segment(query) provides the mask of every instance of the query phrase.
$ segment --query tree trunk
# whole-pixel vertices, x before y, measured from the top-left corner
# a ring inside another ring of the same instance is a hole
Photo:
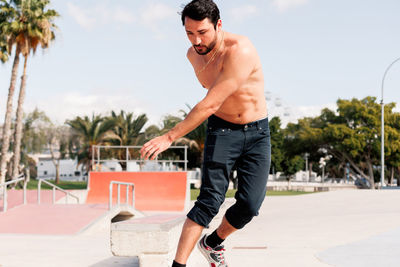
[[[311,182],[312,176],[312,170],[313,164],[310,160],[309,165],[309,181],[307,182]]]
[[[55,184],[59,184],[60,180],[60,159],[58,159],[57,162],[56,166],[55,164],[56,170]]]
[[[23,75],[21,78],[21,82],[19,96],[17,109],[16,126],[15,134],[14,151],[14,155],[12,179],[16,179],[18,177],[20,160],[21,143],[22,135],[22,131],[23,109],[23,105],[25,97],[26,79],[27,79],[26,72],[27,65],[28,55],[25,56],[24,65]]]
[[[7,154],[9,147],[11,122],[12,114],[13,95],[14,95],[16,80],[18,70],[19,62],[19,47],[16,48],[15,55],[12,70],[10,85],[8,95],[5,118],[3,129],[2,147],[1,151],[0,172],[0,184],[5,182],[6,173],[7,169],[6,170],[7,160]]]
[[[350,157],[346,154],[342,152],[337,151],[329,150],[331,154],[344,161],[349,163],[354,169],[358,174],[367,179],[369,179],[369,176],[364,173],[354,162],[354,161],[350,159]]]
[[[397,186],[400,186],[400,178],[398,175],[397,178],[398,176],[397,181]],[[400,167],[397,167],[398,172],[400,172]]]
[[[391,168],[391,171],[390,180],[389,184],[392,185],[394,177],[395,169],[393,165]]]
[[[53,137],[49,142],[49,148],[51,155],[53,164],[54,164],[56,171],[55,183],[58,184],[59,182],[59,169],[60,161],[60,157],[56,158],[55,155],[52,144],[53,144]]]

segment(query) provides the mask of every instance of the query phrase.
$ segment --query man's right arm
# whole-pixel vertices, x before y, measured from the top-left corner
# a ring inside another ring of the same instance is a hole
[[[197,104],[189,113],[186,118],[167,133],[169,140],[173,141],[185,135],[197,127],[211,115],[218,111],[227,98],[240,88],[241,86],[247,79],[254,68],[254,61],[250,59],[254,56],[254,52],[249,49],[238,47],[236,49],[232,49],[227,56],[222,70],[214,84],[208,91],[206,97]],[[190,52],[188,52],[188,58],[190,58]]]

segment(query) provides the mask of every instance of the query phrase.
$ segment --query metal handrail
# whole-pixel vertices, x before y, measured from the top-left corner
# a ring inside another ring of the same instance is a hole
[[[189,161],[181,160],[157,160],[157,162],[175,163],[186,163]],[[96,163],[107,162],[126,162],[126,160],[111,159],[109,160],[95,160]],[[147,162],[151,160],[149,160],[128,160],[131,162]]]
[[[0,188],[3,187],[3,212],[6,212],[8,207],[8,200],[7,189],[7,185],[8,185],[20,182],[20,181],[24,181],[23,190],[23,204],[24,206],[27,202],[26,195],[27,182],[26,179],[22,174],[22,177],[11,181],[0,184]]]
[[[109,209],[110,211],[112,207],[113,193],[113,185],[116,184],[118,185],[117,190],[117,205],[120,205],[120,185],[126,185],[126,204],[129,205],[129,187],[132,186],[132,206],[134,209],[135,205],[135,204],[134,183],[128,183],[115,181],[111,181],[110,183],[109,190]]]
[[[116,148],[125,149],[126,151],[126,159],[124,160],[111,160],[109,161],[126,162],[127,165],[129,161],[136,162],[145,162],[149,160],[145,160],[142,159],[138,160],[129,160],[130,156],[129,149],[139,149],[143,147],[141,146],[111,146],[97,145],[93,145],[92,148],[92,159],[91,161],[93,166],[102,162],[108,162],[108,160],[101,160],[100,157],[100,149],[103,148],[111,149]],[[170,146],[169,149],[184,149],[184,160],[170,160],[172,159],[164,160],[158,160],[158,155],[154,161],[157,162],[161,163],[165,162],[176,163],[183,163],[184,165],[184,171],[187,171],[188,159],[187,160],[188,154],[188,146],[186,145],[184,146]],[[97,158],[96,159],[95,154],[97,154]]]
[[[79,197],[78,197],[63,189],[43,179],[39,179],[38,186],[38,204],[40,204],[41,200],[41,183],[43,182],[52,187],[53,194],[52,201],[53,199],[52,203],[55,204],[56,193],[56,189],[66,194],[65,201],[66,204],[68,204],[68,196],[70,196],[76,199],[78,204],[79,204]]]

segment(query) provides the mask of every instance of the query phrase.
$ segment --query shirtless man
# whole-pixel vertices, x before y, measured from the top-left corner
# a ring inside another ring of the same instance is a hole
[[[189,39],[193,46],[188,49],[187,56],[193,67],[199,81],[208,91],[207,95],[193,108],[186,118],[167,133],[146,143],[141,150],[141,157],[154,159],[158,154],[166,150],[173,142],[191,131],[208,118],[207,136],[204,151],[204,159],[200,194],[194,206],[187,215],[182,231],[173,267],[185,266],[188,258],[196,243],[199,249],[208,261],[211,267],[222,267],[227,266],[224,256],[224,249],[221,244],[229,235],[245,226],[256,215],[265,197],[267,180],[270,164],[270,137],[268,124],[266,103],[264,95],[264,83],[260,59],[252,43],[245,37],[223,31],[218,8],[212,0],[194,0],[185,6],[182,12],[182,21]],[[224,200],[229,181],[229,176],[232,166],[236,166],[238,175],[238,190],[235,196],[236,202],[227,211],[219,227],[210,235],[205,235],[200,239],[203,230],[215,216]]]

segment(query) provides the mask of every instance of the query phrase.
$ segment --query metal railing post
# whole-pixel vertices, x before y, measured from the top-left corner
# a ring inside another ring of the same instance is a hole
[[[185,160],[184,165],[184,170],[187,171],[187,148],[189,148],[185,145],[184,151],[185,149],[184,153],[185,151],[184,156],[184,162]]]
[[[112,196],[113,184],[111,181],[109,188],[109,210],[111,210],[112,204]]]
[[[143,146],[110,146],[92,145],[92,161],[93,165],[92,171],[101,171],[100,168],[96,169],[95,166],[100,165],[105,162],[113,162],[124,163],[128,166],[129,163],[139,163],[139,167],[142,172],[143,165],[147,160],[142,159],[138,160],[133,159],[129,149],[139,149]],[[169,159],[165,160],[160,159],[160,154],[152,161],[156,163],[156,166],[161,163],[163,164],[170,164],[172,167],[176,162],[179,166],[183,166],[179,164],[184,164],[184,171],[187,171],[188,167],[188,151],[189,147],[187,145],[183,146],[169,146],[170,149],[184,149],[184,155],[185,159],[173,160]],[[105,159],[101,159],[101,148],[114,149],[126,149],[125,153],[126,159],[111,160]],[[125,172],[128,168],[127,166]],[[167,167],[165,166],[163,165],[163,167]],[[179,167],[179,169],[183,169],[181,168]]]
[[[128,171],[128,156],[129,154],[128,147],[126,147],[126,171]]]
[[[100,165],[100,147],[97,146],[97,165]],[[101,171],[97,169],[97,168],[96,166],[96,171]]]
[[[129,187],[132,186],[132,206],[134,209],[134,184],[132,183],[128,183],[115,181],[111,181],[110,183],[109,190],[109,210],[111,210],[113,202],[113,185],[116,184],[117,186],[117,205],[120,205],[120,193],[121,195],[120,189],[121,191],[120,186],[122,185],[126,185],[126,199],[125,204],[129,205]]]
[[[52,187],[53,193],[53,204],[55,204],[55,202],[56,190],[60,190],[62,192],[66,194],[65,200],[67,205],[68,201],[68,197],[70,196],[76,199],[77,200],[77,204],[79,204],[79,197],[78,197],[63,189],[51,183],[41,179],[39,179],[38,186],[38,204],[42,203],[41,202],[41,183],[43,182],[47,184]]]
[[[14,180],[0,184],[0,191],[2,188],[3,192],[3,212],[6,212],[8,208],[8,195],[7,186],[10,184],[16,184],[22,181],[24,181],[23,190],[23,204],[26,204],[26,178],[22,176],[18,176],[21,177]]]
[[[94,151],[94,145],[92,145],[92,170],[94,170],[95,163],[94,156],[95,158]]]

